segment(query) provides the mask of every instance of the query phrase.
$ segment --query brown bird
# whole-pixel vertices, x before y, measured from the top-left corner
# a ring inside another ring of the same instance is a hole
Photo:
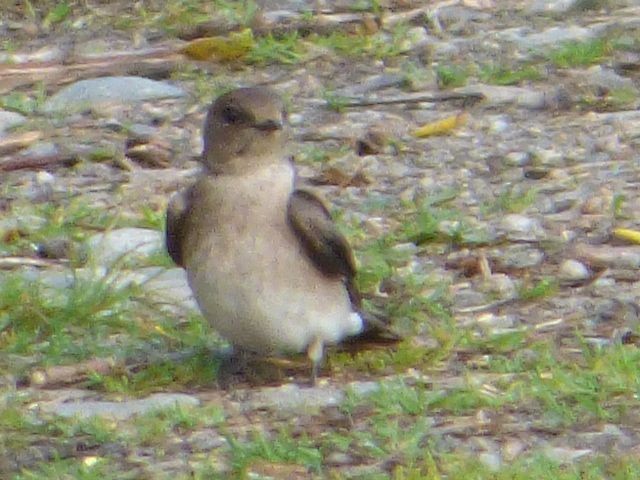
[[[316,377],[325,344],[333,344],[364,331],[364,321],[359,312],[360,300],[354,281],[356,270],[352,250],[344,237],[336,228],[324,203],[312,191],[295,188],[295,170],[286,152],[287,134],[286,115],[282,101],[275,92],[264,88],[241,88],[220,96],[209,109],[204,127],[203,173],[191,187],[173,196],[167,211],[166,243],[170,255],[176,263],[186,269],[189,282],[203,315],[219,333],[233,344],[247,350],[265,354],[280,352],[306,352],[312,363],[312,382]]]

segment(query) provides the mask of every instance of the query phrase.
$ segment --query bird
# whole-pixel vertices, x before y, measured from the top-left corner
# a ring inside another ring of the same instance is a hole
[[[311,364],[311,383],[315,384],[325,347],[362,334],[366,329],[360,296],[355,284],[356,264],[351,246],[334,224],[325,200],[313,190],[297,186],[295,169],[288,151],[289,130],[283,100],[274,90],[264,87],[243,87],[219,96],[208,109],[203,129],[202,171],[191,186],[175,194],[169,201],[166,219],[166,248],[174,262],[186,270],[188,282],[203,315],[217,332],[234,346],[261,354],[305,352]]]

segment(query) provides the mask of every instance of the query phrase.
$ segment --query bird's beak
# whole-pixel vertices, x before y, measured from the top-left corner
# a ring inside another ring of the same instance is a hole
[[[283,126],[282,122],[270,119],[260,122],[256,122],[253,126],[255,129],[263,131],[271,131],[282,130]]]

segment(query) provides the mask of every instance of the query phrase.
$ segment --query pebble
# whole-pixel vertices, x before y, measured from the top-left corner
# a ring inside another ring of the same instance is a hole
[[[586,280],[590,278],[591,274],[588,268],[582,263],[576,260],[571,259],[567,259],[562,262],[559,268],[558,273],[560,280],[571,282],[581,281]]]
[[[489,256],[499,269],[504,270],[532,268],[541,264],[545,257],[544,252],[528,245],[512,245],[504,248],[490,251]]]
[[[192,450],[196,452],[207,452],[223,446],[228,443],[225,437],[221,435],[217,430],[211,429],[205,429],[196,431],[190,434],[186,440]]]
[[[534,241],[543,239],[546,236],[543,228],[539,221],[536,219],[519,214],[506,214],[499,223],[500,227],[505,233],[508,239],[516,241]]]
[[[89,109],[98,104],[107,103],[127,104],[131,102],[169,98],[180,98],[186,96],[186,92],[181,88],[165,82],[157,81],[141,77],[124,76],[122,77],[104,77],[79,81],[61,89],[46,101],[42,107],[44,113],[78,112]]]
[[[504,162],[507,166],[511,166],[522,167],[530,163],[531,159],[531,155],[527,152],[519,151],[510,152],[504,156]]]
[[[488,278],[484,279],[481,285],[481,290],[486,293],[497,296],[501,299],[505,299],[514,298],[517,293],[517,289],[515,283],[508,275],[502,274],[491,274]]]

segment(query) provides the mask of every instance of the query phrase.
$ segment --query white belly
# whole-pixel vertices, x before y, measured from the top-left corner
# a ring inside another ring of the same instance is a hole
[[[223,204],[219,212],[210,212],[210,219],[199,225],[208,234],[199,236],[193,247],[196,253],[188,257],[187,268],[189,281],[203,314],[220,334],[234,344],[256,351],[303,351],[315,339],[328,343],[335,343],[362,330],[362,319],[353,310],[345,287],[341,279],[330,279],[320,273],[306,256],[286,221],[286,207],[292,188],[292,169],[287,165],[278,165],[257,172],[250,178],[215,178],[216,190],[223,192]]]

